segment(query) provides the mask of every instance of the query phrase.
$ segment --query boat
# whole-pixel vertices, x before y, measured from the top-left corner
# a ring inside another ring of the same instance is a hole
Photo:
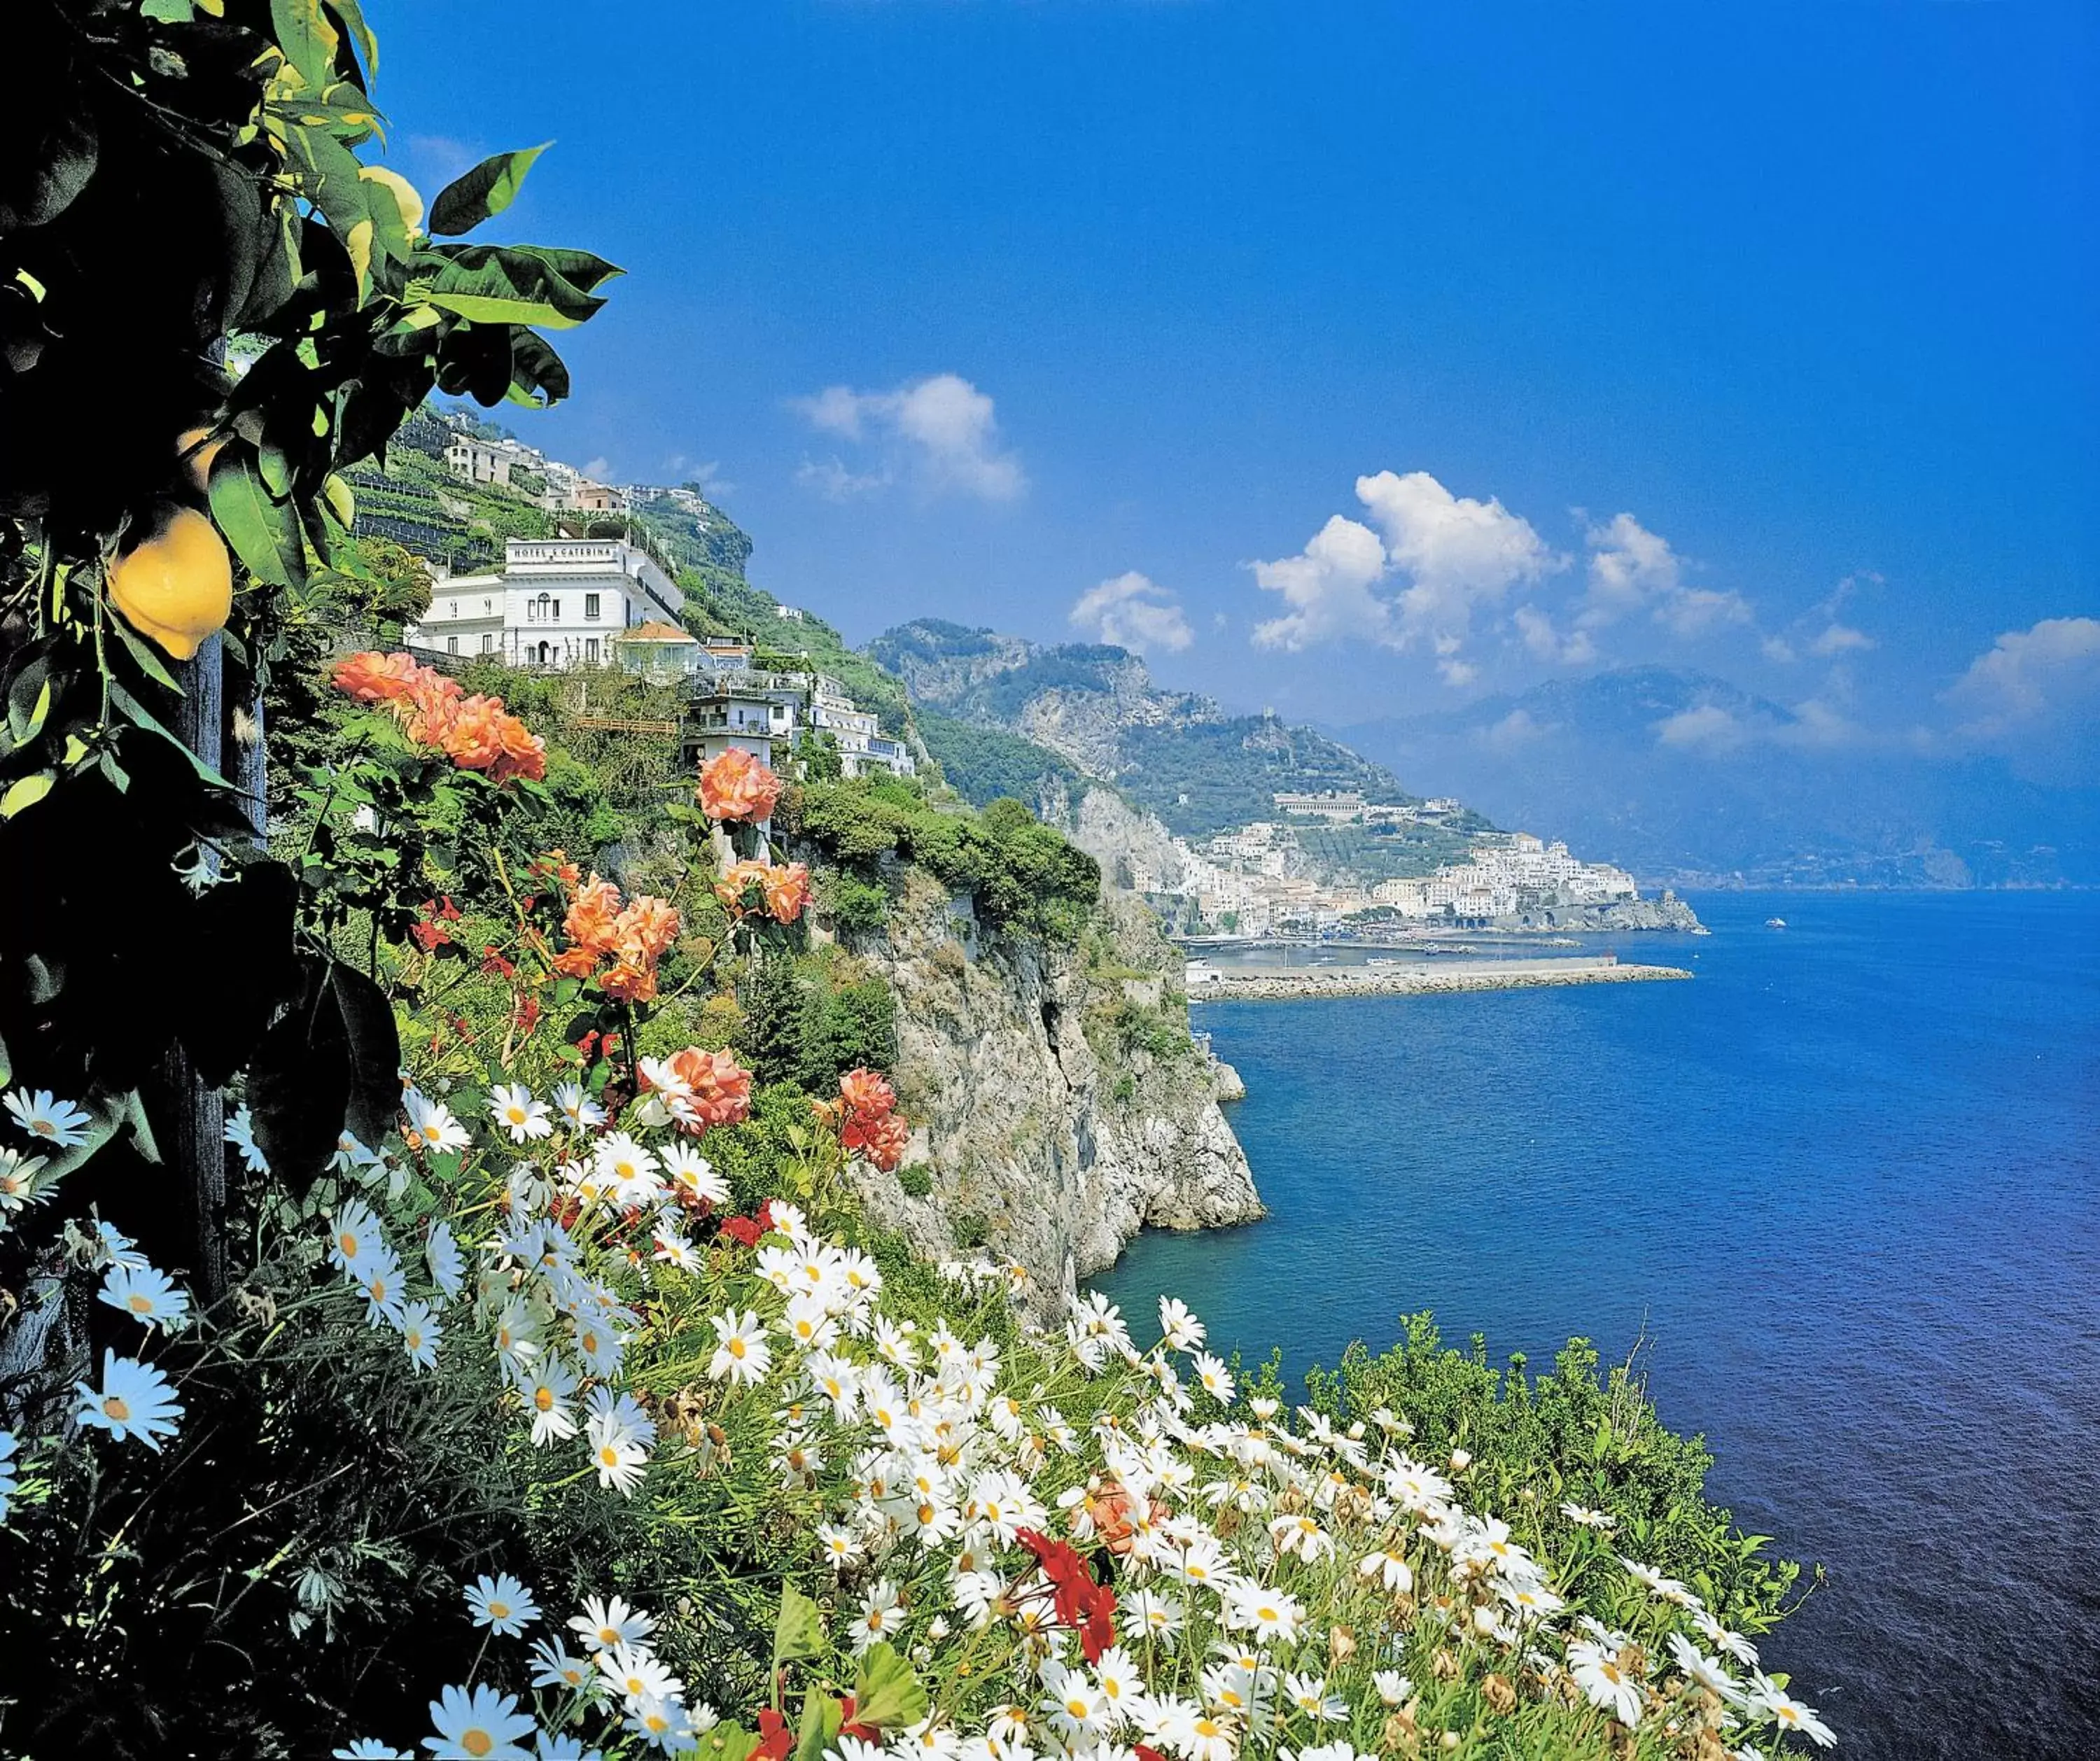
[[[1773,916],[1766,920],[1766,928],[1774,929],[1785,929],[1788,926],[1784,917]]]

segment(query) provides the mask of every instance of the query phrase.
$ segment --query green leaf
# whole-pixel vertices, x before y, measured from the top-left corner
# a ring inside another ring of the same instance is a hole
[[[735,1724],[726,1722],[717,1724],[701,1737],[696,1752],[703,1761],[746,1761],[758,1745],[758,1737]]]
[[[55,770],[44,770],[18,779],[0,797],[0,819],[11,819],[48,796],[55,783]]]
[[[806,1693],[793,1761],[822,1761],[826,1750],[835,1746],[843,1723],[842,1709],[836,1697],[812,1688]]]
[[[928,1693],[902,1657],[886,1641],[878,1641],[869,1648],[857,1669],[854,1690],[856,1723],[892,1732],[918,1722],[926,1717],[930,1704]]]
[[[373,197],[386,203],[389,215],[399,216],[392,193],[377,189],[362,178],[362,165],[346,145],[324,127],[294,126],[286,130],[289,161],[302,194],[318,209],[351,258],[358,278],[357,295],[361,304],[368,289]],[[355,241],[360,227],[365,228],[364,258],[361,261]]]
[[[271,0],[275,38],[288,60],[312,90],[320,90],[329,81],[339,38],[334,27],[324,15],[319,0]]]
[[[545,408],[570,395],[571,382],[567,367],[552,346],[533,331],[521,329],[514,331],[512,337],[513,372],[510,389],[506,395],[510,401],[528,408]]]
[[[553,143],[548,142],[531,148],[497,154],[486,159],[443,188],[431,205],[428,231],[437,236],[457,236],[509,207],[536,160]]]
[[[809,1659],[823,1655],[828,1646],[818,1604],[790,1584],[783,1584],[782,1602],[774,1640],[774,1663]]]
[[[436,265],[426,284],[428,302],[475,323],[528,324],[554,329],[571,328],[595,315],[606,302],[590,290],[624,271],[585,253],[554,253],[524,247],[458,246],[417,254],[415,266]],[[571,268],[583,279],[576,279],[564,271]]]
[[[248,571],[265,585],[280,587],[304,584],[306,573],[304,549],[297,513],[289,502],[280,503],[270,497],[261,474],[254,448],[244,443],[228,443],[215,459],[210,482],[210,509],[218,528]]]
[[[165,739],[184,756],[198,777],[210,786],[232,793],[234,786],[211,766],[204,762],[192,748],[160,722],[148,708],[121,686],[111,681],[109,686],[111,702],[129,720],[139,727]]]
[[[328,0],[328,10],[352,38],[363,63],[367,78],[376,77],[378,69],[378,48],[376,38],[364,17],[360,0]]]
[[[401,1049],[391,1005],[373,980],[354,968],[338,963],[329,968],[329,978],[346,1032],[350,1082],[346,1116],[347,1128],[367,1145],[377,1146],[395,1125],[401,1100]]]
[[[194,21],[195,13],[192,0],[144,0],[140,9],[142,16],[150,20],[166,24],[188,24]]]

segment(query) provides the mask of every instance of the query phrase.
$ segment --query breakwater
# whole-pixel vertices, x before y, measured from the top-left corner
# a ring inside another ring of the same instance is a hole
[[[1189,996],[1193,1002],[1442,994],[1584,984],[1692,979],[1693,973],[1682,968],[1656,964],[1620,963],[1605,956],[1443,965],[1363,966],[1220,970],[1190,981]]]

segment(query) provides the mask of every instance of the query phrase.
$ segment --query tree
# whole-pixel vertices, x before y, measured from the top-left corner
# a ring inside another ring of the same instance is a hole
[[[280,1173],[296,1182],[346,1128],[376,1131],[393,1110],[398,1048],[386,998],[313,930],[326,863],[267,855],[257,709],[303,604],[338,574],[366,580],[374,602],[401,607],[412,584],[382,567],[376,580],[346,541],[354,511],[345,469],[377,455],[433,391],[540,407],[567,393],[567,369],[540,332],[588,320],[618,269],[585,251],[459,241],[509,205],[540,149],[496,155],[425,203],[403,178],[364,158],[385,126],[368,95],[377,49],[357,0],[24,0],[9,13],[10,105],[0,117],[0,1084],[51,1088],[88,1110],[86,1141],[58,1159],[85,1198],[121,1202],[133,1229],[213,1291],[225,1159],[213,1095],[244,1070],[258,1137]],[[236,334],[247,368],[236,377],[221,364]],[[148,1175],[159,1158],[183,1177]]]

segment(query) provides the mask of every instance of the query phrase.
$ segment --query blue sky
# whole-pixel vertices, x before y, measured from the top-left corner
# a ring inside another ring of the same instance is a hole
[[[1441,707],[1565,673],[1651,660],[1708,669],[1812,713],[1834,746],[2088,745],[2100,695],[2100,12],[2088,4],[1330,4],[1321,0],[762,0],[585,7],[529,0],[367,0],[384,44],[378,96],[395,121],[393,161],[429,191],[483,152],[554,138],[504,232],[598,249],[629,270],[602,316],[561,341],[579,387],[570,405],[514,426],[554,453],[634,481],[705,473],[757,545],[753,578],[861,637],[931,614],[1058,640],[1105,633],[1144,647],[1164,680],[1330,723]]]

